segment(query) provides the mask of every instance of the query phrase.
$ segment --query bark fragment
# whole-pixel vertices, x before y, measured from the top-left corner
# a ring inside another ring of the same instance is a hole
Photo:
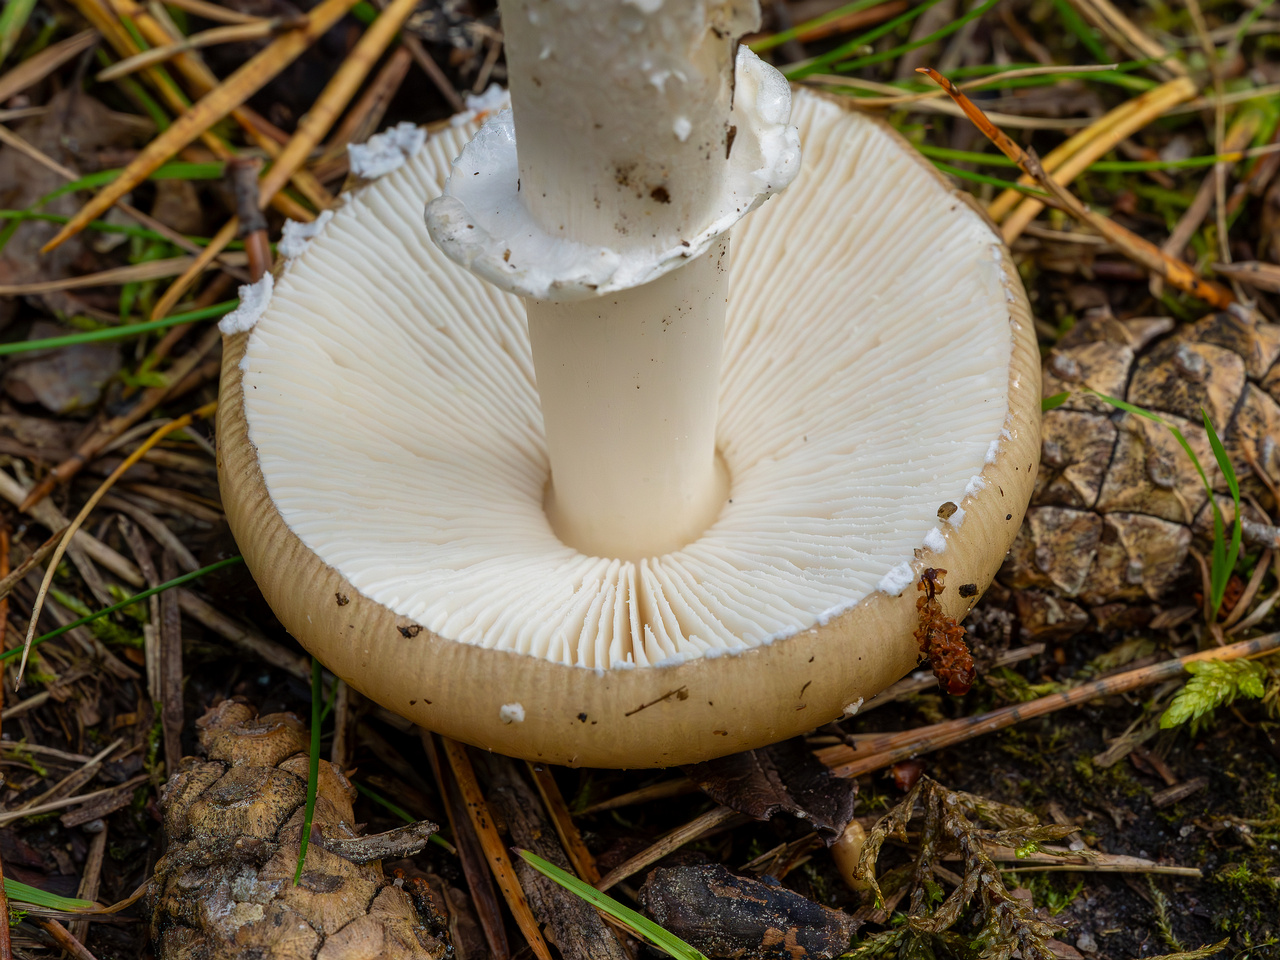
[[[780,960],[802,960],[834,957],[844,952],[857,928],[853,917],[814,902],[776,883],[736,876],[721,865],[696,865],[656,869],[650,873],[639,895],[646,913],[656,922],[711,958],[776,958]]]

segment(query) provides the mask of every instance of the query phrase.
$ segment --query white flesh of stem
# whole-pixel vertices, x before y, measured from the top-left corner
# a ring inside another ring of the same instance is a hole
[[[663,4],[600,3],[573,9],[554,0],[505,0],[501,2],[524,204],[547,233],[629,254],[677,245],[707,222],[721,192],[727,169],[736,38],[759,19],[756,5],[715,2]],[[644,286],[574,302],[525,300],[553,477],[548,516],[561,540],[586,554],[627,559],[661,555],[693,541],[716,517],[727,490],[715,458],[715,417],[728,281],[727,236],[703,255]]]
[[[563,303],[526,299],[532,351],[553,473],[546,510],[559,539],[586,554],[633,560],[670,553],[693,541],[716,518],[728,492],[728,477],[715,452],[715,427],[728,281],[728,240],[725,236],[704,255],[646,285],[593,299]]]

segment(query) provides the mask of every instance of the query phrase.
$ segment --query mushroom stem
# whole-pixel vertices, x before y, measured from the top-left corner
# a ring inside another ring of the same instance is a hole
[[[622,255],[672,248],[691,239],[712,220],[729,167],[737,38],[759,25],[759,9],[755,0],[705,0],[664,3],[605,0],[582,4],[551,0],[500,0],[524,207],[549,235],[606,247]]]
[[[727,494],[728,476],[715,451],[715,431],[728,275],[728,239],[726,235],[700,257],[650,283],[594,299],[566,302],[526,299],[531,343],[552,470],[546,505],[551,524],[562,541],[587,554],[634,560],[675,551],[695,539],[716,518]]]
[[[578,6],[547,0],[501,0],[523,203],[547,234],[607,248],[625,257],[685,246],[711,220],[722,193],[735,131],[730,122],[737,38],[759,20],[756,5],[719,0],[674,4],[608,2]],[[649,283],[581,301],[525,299],[552,474],[547,507],[552,526],[564,542],[588,554],[633,559],[670,553],[695,539],[717,516],[727,489],[727,477],[715,454],[717,394],[728,286],[728,234],[700,256]]]

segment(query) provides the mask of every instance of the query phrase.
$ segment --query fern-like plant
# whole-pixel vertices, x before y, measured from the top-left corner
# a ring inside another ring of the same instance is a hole
[[[1230,704],[1239,697],[1261,699],[1265,693],[1264,681],[1268,673],[1260,663],[1244,660],[1228,661],[1205,660],[1186,663],[1186,670],[1193,675],[1179,692],[1161,717],[1160,728],[1167,729],[1189,722],[1192,733],[1196,733],[1216,708]]]

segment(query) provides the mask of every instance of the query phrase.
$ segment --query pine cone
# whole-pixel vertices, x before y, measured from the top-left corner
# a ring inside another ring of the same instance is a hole
[[[1043,416],[1042,460],[1030,509],[998,580],[1015,592],[1022,623],[1032,635],[1066,637],[1092,625],[1102,629],[1137,627],[1152,619],[1150,602],[1160,600],[1185,573],[1193,539],[1206,543],[1212,538],[1212,510],[1195,467],[1165,425],[1123,411],[1084,390],[1089,388],[1154,412],[1180,428],[1205,469],[1227,522],[1233,522],[1234,509],[1205,432],[1200,409],[1206,410],[1229,455],[1243,490],[1269,509],[1275,506],[1273,491],[1280,482],[1280,362],[1280,324],[1246,324],[1225,312],[1179,327],[1167,318],[1141,318],[1119,321],[1108,315],[1087,317],[1061,338],[1044,362],[1044,397],[1070,391],[1068,402]],[[1247,505],[1243,513],[1246,544],[1275,545],[1277,531],[1266,517]]]
[[[168,853],[158,862],[148,895],[152,918],[151,936],[159,960],[394,960],[442,960],[449,951],[443,927],[425,890],[384,876],[378,854],[402,856],[420,849],[435,826],[423,824],[375,837],[357,837],[352,807],[356,792],[337,766],[322,761],[310,843],[299,885],[294,883],[307,789],[309,734],[293,713],[258,716],[255,708],[238,701],[223,701],[197,722],[200,747],[209,759],[185,758],[165,789],[163,804]]]

